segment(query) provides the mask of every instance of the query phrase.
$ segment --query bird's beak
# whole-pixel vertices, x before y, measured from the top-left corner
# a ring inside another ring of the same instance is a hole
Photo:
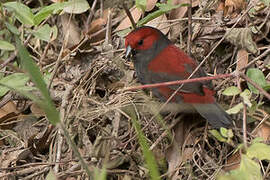
[[[131,54],[132,50],[131,46],[129,44],[126,49],[126,51],[125,58],[129,58]]]

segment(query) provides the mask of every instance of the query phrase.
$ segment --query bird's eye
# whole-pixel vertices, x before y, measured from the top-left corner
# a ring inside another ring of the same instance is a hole
[[[143,40],[141,39],[138,43],[138,45],[143,45]]]

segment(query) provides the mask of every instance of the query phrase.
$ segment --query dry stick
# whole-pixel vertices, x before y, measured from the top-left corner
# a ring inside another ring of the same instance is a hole
[[[245,103],[244,102],[243,98],[242,97],[243,111],[243,118],[242,122],[243,136],[243,143],[246,150],[247,146],[247,126],[246,128],[247,123],[246,118],[247,108]],[[238,73],[237,80],[237,85],[241,92],[242,92],[242,90],[240,82],[240,77]]]
[[[247,149],[247,107],[245,103],[243,101],[243,120],[242,124],[243,128],[243,141],[245,149]]]
[[[235,75],[232,73],[230,74],[222,74],[211,77],[203,77],[190,79],[182,80],[173,81],[160,83],[151,84],[143,85],[132,87],[127,88],[122,91],[130,91],[140,89],[153,88],[166,86],[177,85],[189,83],[196,82],[206,81],[211,80],[225,78],[230,77]]]
[[[94,0],[93,5],[92,3],[92,8],[88,11],[90,11],[86,22],[85,25],[85,29],[87,34],[89,32],[89,28],[90,22],[91,22],[94,15],[94,10],[96,6],[97,2],[97,0]]]
[[[104,5],[104,1],[102,0],[100,0],[100,8],[101,12],[100,13],[100,17],[103,17]]]
[[[151,146],[149,149],[149,150],[153,150],[161,141],[164,137],[166,137],[169,131],[170,130],[177,124],[181,121],[181,118],[179,118],[174,122],[172,122],[174,123],[169,125],[169,126],[157,139]]]
[[[192,11],[191,13],[192,7],[192,0],[190,0],[190,3],[188,7],[188,38],[187,45],[188,55],[191,56],[191,44],[192,28]]]
[[[127,15],[130,20],[130,21],[132,24],[133,29],[136,29],[136,24],[130,12],[125,3],[123,3],[123,6],[125,11]]]
[[[112,40],[111,34],[112,30],[112,21],[111,10],[109,10],[108,15],[107,22],[106,31],[105,42],[104,44],[106,45],[111,44]]]

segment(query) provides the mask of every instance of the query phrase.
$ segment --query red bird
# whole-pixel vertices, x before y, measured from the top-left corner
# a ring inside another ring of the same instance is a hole
[[[144,26],[134,30],[126,36],[125,47],[126,45],[126,57],[132,56],[138,80],[143,84],[152,84],[187,79],[197,66],[196,62],[176,46],[159,30],[151,27]],[[214,96],[214,92],[212,89],[212,85],[210,81],[204,81],[202,82],[196,82],[184,84],[180,90],[172,99],[169,103],[174,103],[191,106],[208,121],[214,128],[229,127],[232,123],[230,116],[216,103]],[[169,86],[153,88],[153,94],[164,102],[169,98],[180,85],[173,85]],[[206,76],[206,74],[201,68],[192,76],[193,78]]]

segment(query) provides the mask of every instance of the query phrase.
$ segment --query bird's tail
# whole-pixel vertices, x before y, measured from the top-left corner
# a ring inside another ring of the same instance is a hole
[[[213,103],[211,104],[192,104],[199,114],[205,118],[210,123],[212,127],[217,128],[224,127],[226,128],[231,126],[232,125],[232,121],[230,116],[224,111],[222,107],[220,107],[217,103]]]

